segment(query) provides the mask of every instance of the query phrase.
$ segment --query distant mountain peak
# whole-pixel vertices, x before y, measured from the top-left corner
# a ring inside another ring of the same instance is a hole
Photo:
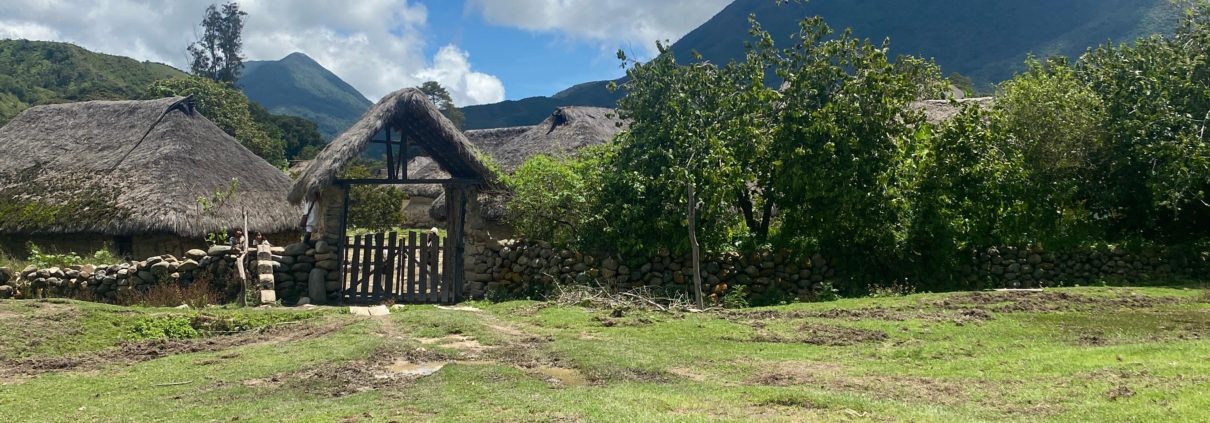
[[[250,99],[259,103],[272,113],[302,117],[316,123],[325,138],[332,139],[345,131],[372,105],[371,101],[338,76],[302,52],[294,52],[277,61],[250,61],[245,63],[245,69],[238,85]]]

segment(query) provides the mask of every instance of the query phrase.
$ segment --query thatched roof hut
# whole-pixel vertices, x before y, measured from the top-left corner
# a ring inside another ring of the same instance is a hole
[[[407,88],[388,95],[363,115],[362,119],[332,142],[308,165],[291,191],[289,198],[293,203],[300,203],[335,183],[339,173],[345,166],[358,157],[384,129],[393,128],[401,131],[414,139],[429,154],[429,158],[447,175],[453,178],[494,183],[496,177],[476,156],[475,149],[465,136],[447,119],[439,111],[419,89]]]
[[[613,109],[592,107],[563,107],[556,110],[540,124],[532,126],[467,131],[465,135],[472,144],[495,161],[504,172],[513,172],[529,159],[539,154],[558,156],[568,156],[585,147],[607,143],[627,126]],[[439,185],[413,185],[405,188],[410,195],[435,199],[430,215],[437,218],[445,218],[442,214],[444,203]],[[432,179],[448,177],[433,161],[425,157],[418,157],[409,164],[410,177],[417,179]],[[496,197],[490,196],[483,199],[486,216],[489,220],[497,220],[502,213]]]
[[[125,237],[150,234],[165,234],[199,239],[207,233],[243,224],[243,213],[247,212],[249,229],[269,233],[294,230],[301,210],[285,201],[291,181],[283,172],[264,161],[193,109],[190,99],[180,97],[143,101],[96,101],[32,107],[19,115],[0,130],[0,202],[0,236],[86,234]],[[239,181],[234,197],[205,212],[197,199],[230,187],[233,178]]]

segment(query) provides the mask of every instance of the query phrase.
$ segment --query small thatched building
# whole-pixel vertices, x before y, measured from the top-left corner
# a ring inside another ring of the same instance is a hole
[[[28,241],[49,250],[86,254],[107,246],[121,254],[143,257],[164,254],[178,254],[203,245],[205,235],[243,225],[245,212],[249,231],[278,235],[295,232],[302,211],[285,200],[292,182],[284,173],[251,152],[193,108],[190,99],[179,97],[145,101],[98,101],[40,106],[27,109],[0,130],[0,245],[11,254],[23,255]],[[211,197],[217,192],[230,192],[233,178],[236,182],[235,194],[207,209],[199,205],[199,197]]]
[[[466,131],[466,138],[482,152],[492,158],[504,172],[511,173],[532,157],[541,154],[559,157],[571,155],[583,148],[609,142],[626,126],[613,109],[590,107],[561,107],[541,123],[533,126]],[[410,225],[429,226],[444,220],[444,199],[438,186],[415,185],[407,188],[409,199],[404,211]],[[421,157],[408,164],[414,178],[441,178],[446,176],[438,166],[426,158]],[[486,193],[482,199],[482,217],[489,223],[498,223],[503,214],[497,197]],[[501,232],[503,228],[497,226],[497,232]]]

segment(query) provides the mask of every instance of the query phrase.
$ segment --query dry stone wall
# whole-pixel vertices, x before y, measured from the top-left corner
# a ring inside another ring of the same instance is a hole
[[[205,283],[212,284],[214,290],[225,293],[229,298],[236,298],[243,289],[235,270],[240,252],[229,246],[212,246],[204,250],[198,249],[188,250],[182,258],[171,255],[152,256],[144,260],[106,265],[82,265],[41,268],[31,266],[19,271],[0,267],[0,298],[29,298],[62,297],[114,302],[125,295],[147,291],[156,285]],[[340,285],[338,267],[339,250],[329,239],[292,244],[284,247],[265,247],[250,252],[245,257],[245,270],[251,286],[263,291],[273,291],[273,296],[261,292],[260,299],[272,302],[279,299],[288,304],[325,303],[339,301]]]
[[[618,290],[628,290],[641,287],[657,288],[688,293],[693,285],[690,257],[664,254],[638,259],[584,253],[542,242],[492,239],[484,233],[475,233],[468,242],[465,272],[469,296],[480,297],[493,293],[515,296],[548,290],[558,283],[590,284]],[[1108,247],[1059,252],[1052,252],[1039,248],[996,247],[973,251],[958,272],[959,284],[949,289],[1028,288],[1063,286],[1111,281],[1130,283],[1164,282],[1179,278],[1204,278],[1207,270],[1205,262],[1159,250],[1131,251]],[[729,288],[745,287],[752,296],[775,291],[783,297],[810,299],[841,273],[825,255],[766,251],[746,254],[703,255],[701,267],[704,290],[708,293],[723,283]]]

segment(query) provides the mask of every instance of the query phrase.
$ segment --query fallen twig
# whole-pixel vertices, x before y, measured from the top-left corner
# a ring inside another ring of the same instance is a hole
[[[189,384],[193,383],[195,381],[189,380],[191,381],[175,382],[161,384],[153,385],[151,386],[155,387],[162,387],[177,386]]]

